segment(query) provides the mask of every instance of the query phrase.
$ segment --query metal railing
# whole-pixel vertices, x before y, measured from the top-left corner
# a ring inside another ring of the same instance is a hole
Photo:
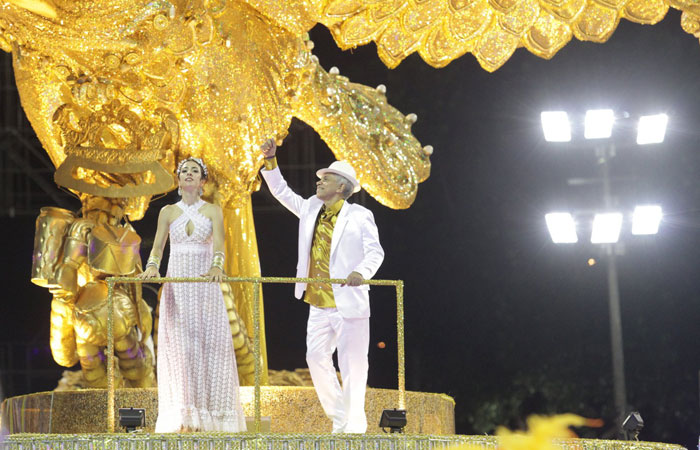
[[[260,382],[261,378],[260,347],[260,283],[278,283],[282,284],[303,283],[320,283],[343,284],[347,281],[343,279],[314,278],[270,277],[224,277],[221,282],[226,283],[236,282],[253,283],[254,292],[253,305],[254,333],[253,339],[254,347],[254,378],[255,382],[254,395],[255,432],[260,433],[261,427]],[[133,284],[138,283],[193,282],[211,282],[204,278],[182,278],[164,277],[144,279],[133,277],[110,277],[106,279],[108,286],[108,314],[107,318],[108,334],[107,361],[107,382],[108,396],[107,415],[108,432],[115,432],[115,410],[114,329],[114,308],[113,295],[115,285],[119,283]],[[362,284],[377,286],[396,286],[397,316],[398,383],[399,408],[404,410],[406,405],[405,378],[404,317],[404,284],[402,280],[364,280]]]

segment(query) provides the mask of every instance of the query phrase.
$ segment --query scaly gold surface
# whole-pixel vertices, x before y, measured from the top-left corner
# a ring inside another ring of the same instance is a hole
[[[252,209],[249,197],[241,207],[233,209],[224,209],[224,224],[227,238],[225,242],[226,250],[227,273],[245,277],[255,277],[261,274]],[[244,328],[247,332],[246,343],[239,350],[233,323],[232,330],[240,383],[244,385],[254,385],[254,363],[255,359],[252,342],[256,322],[254,316],[254,299],[253,286],[249,283],[222,283],[222,288],[225,284],[231,290],[232,296],[225,296],[226,303],[229,316],[235,315],[240,328]],[[264,385],[268,384],[267,363],[267,352],[264,320],[259,324],[260,336],[260,344],[261,383]],[[260,317],[264,318],[263,295],[261,290],[258,302]]]
[[[379,56],[389,68],[395,67],[410,54],[417,51],[426,62],[435,67],[442,67],[466,53],[471,53],[485,70],[494,71],[503,65],[518,47],[524,47],[539,57],[549,59],[574,37],[580,40],[602,43],[609,39],[622,18],[641,24],[654,24],[663,19],[670,6],[683,12],[681,21],[682,29],[700,39],[700,6],[695,0],[382,0],[370,2],[359,0],[327,0],[320,2],[323,6],[319,21],[328,27],[340,48],[347,49],[375,41]]]

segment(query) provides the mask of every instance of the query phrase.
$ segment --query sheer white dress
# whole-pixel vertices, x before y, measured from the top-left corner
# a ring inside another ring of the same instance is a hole
[[[219,283],[168,283],[164,286],[160,304],[157,357],[158,399],[158,415],[155,432],[178,432],[185,427],[201,431],[216,431],[237,432],[246,430],[244,414],[239,400],[239,384],[232,338],[226,309]],[[212,222],[198,211],[205,203],[202,199],[190,206],[181,201],[176,204],[183,212],[170,226],[170,253],[167,277],[197,277],[209,271],[213,257]],[[194,226],[192,233],[187,234],[187,225],[190,221]]]

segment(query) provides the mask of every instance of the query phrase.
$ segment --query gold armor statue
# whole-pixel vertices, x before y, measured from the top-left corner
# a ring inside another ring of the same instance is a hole
[[[58,208],[43,208],[37,222],[31,282],[48,288],[53,295],[51,317],[51,347],[54,358],[59,364],[69,367],[80,361],[84,377],[90,387],[106,387],[105,348],[107,344],[107,286],[103,278],[118,275],[128,276],[140,271],[141,265],[139,253],[140,239],[129,224],[122,224],[123,201],[87,195],[83,195],[83,217],[77,217],[69,211]],[[140,285],[126,285],[116,287],[114,298],[115,304],[115,350],[119,361],[117,383],[127,387],[149,387],[155,384],[153,355],[148,345],[152,322],[149,308],[142,298]]]
[[[47,288],[53,295],[51,316],[50,345],[55,362],[69,368],[80,361],[86,385],[90,387],[106,387],[105,351],[107,344],[107,285],[103,280],[108,276],[132,276],[142,270],[139,252],[140,238],[129,224],[121,224],[123,209],[119,200],[83,195],[83,217],[79,218],[68,210],[52,207],[43,207],[37,221],[31,282]],[[119,365],[116,371],[117,386],[132,387],[150,387],[155,385],[153,353],[150,344],[151,310],[141,297],[141,285],[127,284],[115,288],[114,298],[115,310],[114,321],[115,348]],[[247,384],[254,383],[254,360],[251,341],[235,309],[233,292],[229,284],[221,284],[228,313],[240,379]],[[157,321],[154,336],[157,340]]]

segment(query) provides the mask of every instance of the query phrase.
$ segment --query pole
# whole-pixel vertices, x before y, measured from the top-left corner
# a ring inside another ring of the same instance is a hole
[[[620,427],[626,412],[626,391],[624,367],[624,360],[622,330],[621,320],[620,301],[616,260],[613,246],[609,246],[607,251],[608,255],[608,284],[609,306],[611,337],[613,372],[613,381],[615,405],[617,423]]]
[[[627,405],[626,400],[626,391],[624,365],[624,358],[619,289],[615,250],[615,244],[609,244],[606,249],[608,264],[608,292],[611,340],[613,371],[614,402],[617,424],[620,427],[625,417]],[[612,207],[612,198],[611,194],[609,161],[615,154],[615,146],[611,144],[602,148],[599,155],[599,160],[602,169],[604,205],[608,208]]]
[[[115,432],[115,416],[114,412],[115,406],[115,369],[114,346],[114,297],[115,281],[107,279],[108,289],[108,298],[107,325],[108,331],[107,360],[107,409],[108,413],[107,418],[107,430],[110,434]]]
[[[255,433],[261,433],[261,401],[260,397],[261,393],[261,373],[260,322],[260,283],[256,281],[254,284],[254,302],[253,306],[254,312],[254,354],[255,360],[254,367],[255,371],[254,404],[254,421],[255,419],[254,429]]]
[[[403,281],[399,281],[396,285],[397,307],[397,339],[398,361],[398,380],[399,402],[399,409],[406,410],[405,366],[405,343],[404,338],[405,334],[404,311],[404,286]]]

